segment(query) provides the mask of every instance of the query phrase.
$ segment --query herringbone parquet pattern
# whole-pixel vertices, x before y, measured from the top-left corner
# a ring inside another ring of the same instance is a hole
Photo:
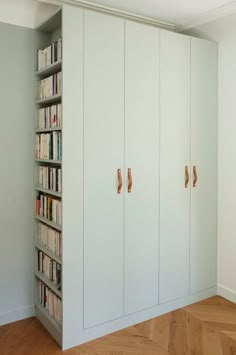
[[[236,305],[220,297],[214,297],[189,306],[126,329],[64,352],[67,355],[155,355],[236,355]],[[57,345],[47,332],[35,318],[22,321],[0,327],[0,355],[54,355],[62,353]]]

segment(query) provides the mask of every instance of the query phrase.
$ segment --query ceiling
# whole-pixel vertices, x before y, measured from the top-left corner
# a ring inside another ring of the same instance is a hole
[[[236,12],[236,0],[232,1],[226,0],[92,0],[92,2],[102,5],[144,16],[168,22],[175,25],[177,29],[184,29],[199,25]],[[59,4],[64,1],[62,0],[0,0],[0,21],[17,24],[28,27],[34,27],[36,19],[50,15],[54,8],[41,3],[53,3]],[[74,3],[80,0],[72,0]],[[90,2],[86,0],[81,0],[85,2]],[[71,0],[64,0],[66,2]]]
[[[236,0],[232,1],[226,0],[81,0],[83,2],[91,2],[121,10],[148,17],[167,22],[176,25],[176,29],[181,29],[188,28],[220,18],[233,13],[236,12]],[[40,1],[52,3],[61,3],[63,0],[39,0]],[[80,0],[72,0],[74,3]],[[71,0],[64,0],[66,3]]]
[[[113,7],[140,14],[149,17],[155,18],[172,23],[176,24],[180,24],[188,19],[192,19],[203,14],[212,10],[223,6],[232,2],[227,0],[96,0],[97,3]]]

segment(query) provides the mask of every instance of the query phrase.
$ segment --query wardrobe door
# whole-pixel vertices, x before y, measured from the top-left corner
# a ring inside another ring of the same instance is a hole
[[[193,168],[195,167],[198,178],[194,188],[192,180],[191,205],[191,291],[193,294],[216,285],[217,255],[217,152],[217,44],[208,41],[192,38],[191,41],[191,158],[192,166],[191,168],[194,180]]]
[[[123,316],[123,250],[124,228],[124,198],[123,189],[119,195],[117,191],[118,182],[117,169],[121,169],[122,174],[124,174],[124,23],[122,19],[93,12],[85,11],[84,18],[84,323],[85,329]]]
[[[156,305],[158,301],[158,255],[159,233],[159,30],[149,26],[126,21],[125,26],[125,182],[125,240],[124,253],[125,257],[124,268],[125,274],[125,313],[129,314]],[[131,175],[133,183],[130,193],[128,189]],[[130,177],[128,177],[128,169],[130,169]]]
[[[159,270],[160,274],[159,287],[159,291],[160,303],[167,302],[184,296],[189,294],[189,249],[190,215],[190,184],[186,184],[190,166],[190,39],[189,37],[166,31],[161,31],[160,36],[160,147],[160,261]]]

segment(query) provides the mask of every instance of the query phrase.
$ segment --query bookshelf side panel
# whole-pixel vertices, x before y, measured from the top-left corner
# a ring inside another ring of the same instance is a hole
[[[63,75],[63,98],[62,102],[63,108],[63,161],[62,165],[63,169],[63,234],[63,324],[63,349],[78,345],[82,341],[83,333],[83,10],[79,8],[66,5],[64,5],[62,21],[63,61],[62,69]]]

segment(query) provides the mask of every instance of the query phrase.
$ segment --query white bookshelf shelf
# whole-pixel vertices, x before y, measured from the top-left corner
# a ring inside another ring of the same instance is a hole
[[[36,102],[36,104],[48,104],[56,102],[60,102],[62,97],[60,93],[59,95],[56,95],[41,99],[37,99]]]
[[[56,131],[60,131],[63,129],[60,127],[55,127],[53,128],[48,128],[40,129],[36,129],[36,133],[40,133],[51,132]]]
[[[52,317],[47,309],[39,303],[35,303],[37,304],[35,305],[44,315],[57,330],[57,331],[61,333],[61,325]]]
[[[36,162],[47,163],[60,165],[62,162],[61,160],[57,160],[43,159],[35,159]]]
[[[54,260],[59,264],[61,265],[62,263],[61,257],[56,256],[54,253],[40,243],[38,242],[36,242],[35,245],[36,248],[44,253]]]
[[[35,314],[37,317],[48,331],[50,332],[59,345],[62,345],[62,329],[60,325],[58,323],[49,313],[46,308],[41,305],[37,302],[35,305]]]
[[[61,70],[62,65],[62,61],[60,60],[56,62],[50,65],[49,65],[42,69],[37,71],[36,72],[35,74],[40,77],[43,77],[51,75]]]
[[[47,189],[37,186],[36,185],[35,190],[48,194],[54,196],[62,198],[60,197],[62,197],[62,193],[54,191]]]
[[[56,285],[55,285],[45,276],[39,271],[36,270],[35,273],[36,277],[40,280],[54,292],[58,297],[62,298],[62,294],[60,290],[57,289]]]
[[[57,225],[57,224],[50,221],[43,217],[39,216],[36,215],[35,218],[39,221],[59,231],[62,231],[62,227],[59,225]]]

